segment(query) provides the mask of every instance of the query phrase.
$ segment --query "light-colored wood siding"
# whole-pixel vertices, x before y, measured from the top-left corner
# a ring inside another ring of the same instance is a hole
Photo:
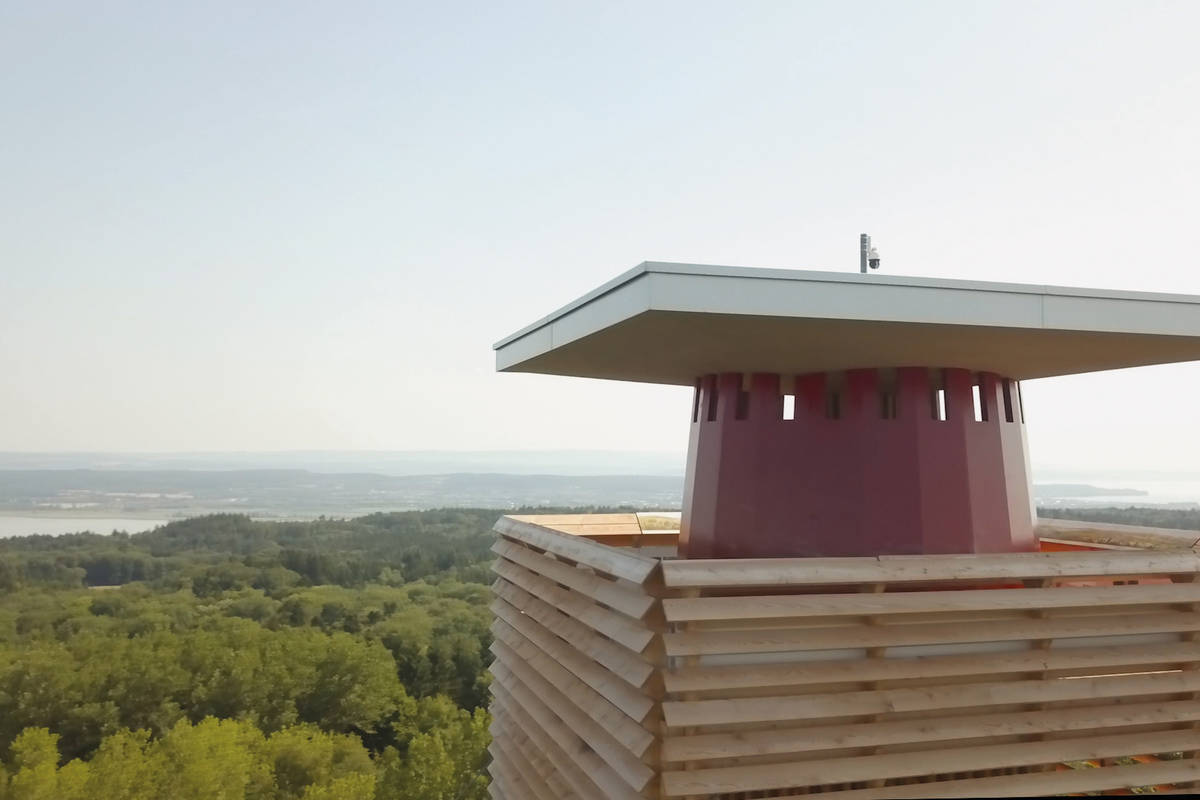
[[[1079,793],[1153,786],[1172,791],[1200,782],[1200,685],[1200,558],[1194,552],[1103,551],[974,556],[664,561],[609,544],[629,519],[504,517],[497,525],[493,684],[492,795],[503,798],[707,798],[729,800],[825,795],[836,798],[955,797]]]

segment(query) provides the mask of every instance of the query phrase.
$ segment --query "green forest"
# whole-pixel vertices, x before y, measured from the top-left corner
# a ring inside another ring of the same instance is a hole
[[[206,516],[169,524],[143,534],[40,536],[0,539],[0,800],[211,800],[475,800],[486,797],[489,548],[498,511],[457,509],[372,515],[346,521],[258,522],[236,515]]]
[[[1200,530],[1200,508],[1192,507],[1147,507],[1128,506],[1128,507],[1038,508],[1038,517],[1144,526],[1186,530],[1191,531]]]

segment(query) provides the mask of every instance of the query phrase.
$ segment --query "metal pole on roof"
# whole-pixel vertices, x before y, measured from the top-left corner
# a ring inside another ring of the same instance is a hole
[[[865,275],[868,271],[868,256],[870,248],[870,236],[864,233],[860,235],[860,272]]]

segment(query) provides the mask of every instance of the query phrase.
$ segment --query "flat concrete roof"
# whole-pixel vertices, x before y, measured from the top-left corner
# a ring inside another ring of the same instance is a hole
[[[856,368],[913,366],[958,367],[1027,379],[1200,359],[1200,296],[922,278],[903,276],[645,262],[495,344],[497,370],[685,385],[704,374],[724,372],[771,372],[785,375]]]

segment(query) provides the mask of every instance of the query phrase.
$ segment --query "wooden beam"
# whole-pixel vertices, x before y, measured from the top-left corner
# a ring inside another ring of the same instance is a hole
[[[1200,601],[1200,583],[1177,583],[1162,585],[1138,585],[1085,588],[1004,589],[991,591],[964,591],[960,590],[874,594],[763,595],[750,597],[667,598],[662,601],[667,622],[775,619],[839,616],[886,616],[902,614],[1079,608],[1096,608],[1127,605],[1188,603]]]
[[[941,686],[769,697],[663,702],[666,724],[672,728],[718,725],[797,721],[874,714],[974,708],[1011,704],[1128,697],[1200,691],[1200,672],[1173,672],[1070,679],[1009,681],[955,684]]]
[[[642,726],[580,680],[511,628],[499,628],[499,634],[491,646],[493,652],[513,669],[513,660],[520,661],[552,686],[635,756],[639,758],[655,743],[655,737]]]
[[[492,551],[502,558],[514,563],[635,619],[641,619],[656,602],[654,598],[628,584],[623,585],[614,581],[605,579],[568,565],[524,547],[500,539],[492,546]]]
[[[719,760],[763,756],[774,756],[858,747],[916,744],[930,742],[956,742],[977,738],[1088,730],[1200,720],[1200,700],[1130,703],[1080,708],[1056,708],[1039,711],[976,714],[944,717],[812,726],[800,728],[777,728],[685,736],[669,736],[663,743],[663,761],[668,762]]]
[[[1200,571],[1200,554],[1192,552],[1106,552],[1022,553],[991,555],[935,555],[834,558],[718,559],[677,560],[662,563],[664,584],[670,588],[741,588],[876,583],[900,583],[954,581],[975,581],[1158,574],[1193,574]]]
[[[563,720],[558,717],[544,701],[502,665],[493,664],[492,670],[495,678],[512,699],[508,706],[510,713],[519,716],[513,709],[515,705],[533,720],[544,735],[543,742],[550,740],[559,743],[561,749],[572,761],[601,791],[606,800],[640,800],[639,790],[635,789],[583,741],[581,737]],[[527,735],[535,736],[530,728],[525,728]]]
[[[493,566],[493,571],[508,582],[541,599],[576,619],[635,652],[643,651],[653,637],[653,633],[636,621],[626,616],[599,606],[586,596],[560,587],[552,581],[507,561],[499,560]],[[498,589],[497,595],[503,596]]]
[[[1090,792],[1108,792],[1130,788],[1183,782],[1200,778],[1200,762],[1176,761],[1098,768],[1072,769],[1056,772],[1030,773],[977,778],[888,785],[880,788],[841,791],[827,795],[836,800],[907,800],[923,798],[955,798],[1057,796]],[[812,797],[810,793],[777,795],[777,800],[793,800]],[[1174,794],[1169,791],[1155,794]]]
[[[491,626],[492,634],[507,641],[512,636],[518,636],[532,643],[585,684],[637,723],[641,723],[654,704],[651,699],[617,675],[586,656],[523,614],[517,613],[506,618],[498,617]]]
[[[663,673],[666,689],[671,694],[687,692],[732,692],[847,682],[897,681],[995,675],[1049,670],[1057,671],[1104,670],[1133,672],[1156,668],[1172,668],[1185,663],[1200,662],[1200,642],[1179,642],[1152,646],[1115,646],[961,655],[951,655],[877,660],[843,659],[829,661],[677,667]]]
[[[493,587],[498,597],[489,608],[493,613],[515,626],[514,618],[524,616],[533,620],[636,688],[643,686],[654,670],[652,665],[629,649],[608,638],[597,634],[594,630],[531,594],[501,580]]]
[[[554,531],[544,527],[502,516],[493,527],[501,535],[561,556],[604,573],[628,580],[636,584],[642,584],[659,569],[659,561],[627,551],[618,550],[574,536]]]
[[[1158,612],[1160,613],[1027,620],[881,625],[863,625],[805,629],[761,629],[668,633],[663,636],[667,652],[670,656],[824,650],[940,644],[1091,637],[1200,630],[1200,613],[1189,611]]]
[[[1190,730],[1130,734],[970,747],[958,747],[921,752],[918,758],[911,753],[894,753],[847,758],[663,772],[663,794],[668,797],[768,790],[936,774],[1125,756],[1137,753],[1178,751],[1195,745],[1195,732]]]

